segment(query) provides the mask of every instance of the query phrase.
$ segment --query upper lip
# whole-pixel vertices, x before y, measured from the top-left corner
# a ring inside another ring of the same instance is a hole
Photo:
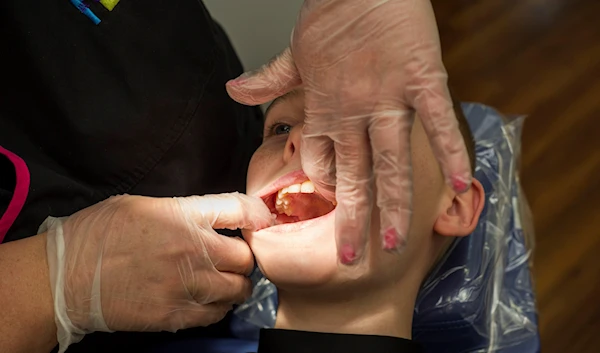
[[[271,195],[288,186],[302,183],[309,180],[305,173],[301,170],[297,170],[286,174],[277,179],[273,183],[256,193],[256,196],[260,198],[264,198]]]

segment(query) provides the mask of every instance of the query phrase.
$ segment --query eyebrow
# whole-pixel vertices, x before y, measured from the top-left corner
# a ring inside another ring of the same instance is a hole
[[[296,89],[295,89],[275,99],[267,108],[264,116],[266,121],[267,116],[268,116],[270,111],[275,107],[294,97],[300,93],[300,90]]]

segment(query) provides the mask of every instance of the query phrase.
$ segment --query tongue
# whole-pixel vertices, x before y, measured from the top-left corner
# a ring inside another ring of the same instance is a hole
[[[291,210],[290,216],[300,221],[308,220],[322,216],[332,211],[335,206],[318,194],[314,193],[297,193],[293,194],[287,194],[286,198],[289,202],[288,209]]]

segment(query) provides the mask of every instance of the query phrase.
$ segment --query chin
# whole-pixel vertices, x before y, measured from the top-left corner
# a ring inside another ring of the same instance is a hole
[[[335,214],[335,209],[329,213],[320,217],[301,222],[278,225],[258,231],[244,231],[243,235],[253,252],[261,272],[275,285],[283,289],[306,289],[322,287],[332,282],[338,273],[337,254],[334,232]]]

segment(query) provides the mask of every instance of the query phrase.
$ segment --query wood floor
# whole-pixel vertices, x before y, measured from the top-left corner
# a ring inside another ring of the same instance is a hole
[[[482,102],[497,108],[503,113],[529,115],[525,125],[521,175],[523,185],[533,212],[536,237],[534,265],[543,353],[600,353],[600,0],[433,0],[442,38],[444,57],[453,89],[461,100]]]

